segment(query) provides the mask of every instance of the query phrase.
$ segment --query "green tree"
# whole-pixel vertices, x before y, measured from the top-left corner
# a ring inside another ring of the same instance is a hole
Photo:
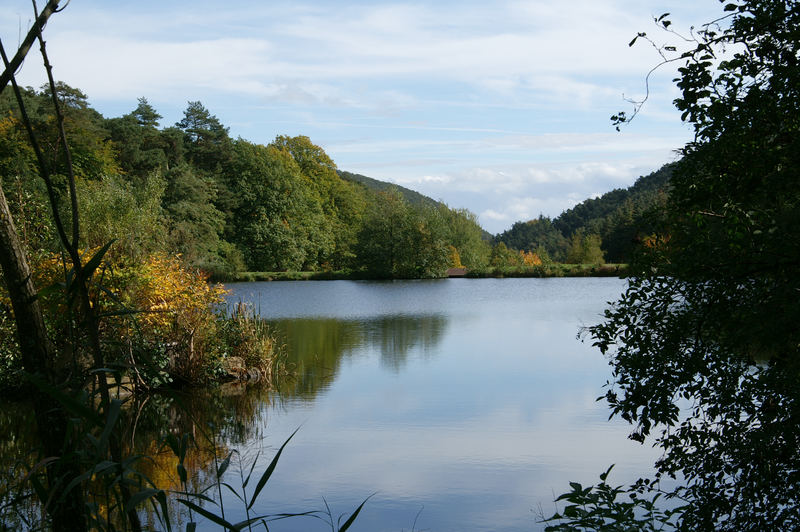
[[[122,170],[128,175],[130,180],[135,181],[145,178],[155,171],[164,171],[169,167],[167,154],[168,144],[158,129],[158,121],[161,117],[144,97],[138,99],[138,107],[130,113],[118,118],[113,118],[105,120],[105,126],[117,151],[117,159]]]
[[[149,103],[145,97],[139,97],[137,108],[131,112],[131,116],[136,119],[138,124],[143,127],[157,128],[159,124],[159,120],[163,118]]]
[[[680,483],[670,494],[685,502],[678,527],[688,530],[794,530],[800,528],[800,327],[800,273],[799,268],[800,178],[800,5],[797,1],[732,0],[725,3],[721,18],[692,32],[692,46],[670,57],[672,47],[659,47],[667,61],[680,61],[676,105],[695,132],[695,139],[686,146],[673,174],[665,224],[635,265],[635,274],[622,297],[607,311],[605,321],[589,330],[595,342],[610,359],[614,371],[606,396],[613,413],[636,425],[631,437],[641,441],[652,438],[664,453],[656,464],[655,479],[679,475]],[[671,31],[669,17],[661,16],[657,23]],[[615,120],[628,120],[622,113]]]
[[[222,166],[229,162],[230,151],[232,142],[228,134],[228,128],[224,127],[218,118],[207,110],[200,101],[189,101],[182,119],[174,125],[184,132],[184,145],[186,149],[186,156],[189,161],[198,168],[206,172],[218,172]]]
[[[350,264],[354,255],[353,250],[365,208],[365,197],[362,190],[350,182],[344,181],[339,175],[335,164],[320,146],[313,144],[307,136],[290,137],[286,136],[279,136],[270,144],[289,155],[294,160],[311,188],[320,200],[326,220],[324,225],[329,231],[333,246],[328,252],[318,257],[319,264],[327,264],[332,267],[340,268]]]
[[[209,178],[200,175],[190,166],[185,164],[170,169],[165,175],[166,186],[162,203],[166,216],[167,234],[167,247],[174,252],[180,253],[187,264],[214,272],[233,269],[220,255],[221,240],[220,236],[224,227],[224,215],[215,207],[216,190],[215,183]]]
[[[483,231],[479,224],[475,214],[466,209],[452,209],[442,203],[438,209],[446,224],[446,241],[456,249],[459,257],[464,266],[470,269],[477,269],[485,267],[488,263],[491,249],[488,243],[482,236]]]
[[[115,244],[107,254],[108,258],[123,256],[136,260],[140,260],[154,251],[164,248],[165,244],[163,238],[165,231],[161,202],[165,187],[164,180],[154,174],[140,186],[134,187],[120,176],[107,176],[100,180],[86,181],[78,183],[78,194],[80,201],[80,214],[86,228],[83,235],[84,244],[89,248],[98,248],[113,240]]]
[[[604,254],[601,248],[601,239],[599,235],[595,234],[585,234],[583,230],[578,230],[572,235],[566,257],[566,262],[574,264],[604,264]]]
[[[258,271],[276,271],[309,269],[317,266],[319,257],[330,255],[333,244],[320,199],[316,191],[310,187],[295,159],[288,152],[271,145],[266,147],[239,139],[234,143],[232,163],[230,167],[231,190],[239,200],[233,219],[235,241],[244,252],[248,268]]]
[[[555,260],[561,260],[565,258],[568,245],[568,241],[549,217],[541,215],[537,218],[524,222],[515,222],[511,228],[496,236],[494,242],[503,242],[508,247],[524,251],[534,251],[540,248],[547,250],[547,254]]]
[[[423,206],[415,210],[396,189],[387,192],[377,192],[369,204],[363,227],[359,235],[357,247],[357,262],[373,275],[388,278],[416,278],[439,277],[444,275],[449,263],[449,250],[445,236],[446,226],[437,208]]]
[[[501,241],[494,245],[491,251],[489,264],[493,267],[497,268],[514,267],[519,266],[519,253],[513,249],[509,249],[504,242]]]

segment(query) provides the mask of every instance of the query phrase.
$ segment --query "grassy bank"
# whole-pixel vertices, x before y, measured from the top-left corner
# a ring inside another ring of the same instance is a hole
[[[628,272],[628,264],[572,264],[554,263],[550,264],[527,267],[500,267],[471,270],[466,273],[466,277],[475,278],[532,277],[536,278],[559,277],[624,277]],[[337,271],[298,271],[276,272],[239,272],[216,276],[212,280],[218,282],[292,281],[303,280],[369,280],[377,278],[363,271],[341,270]]]
[[[467,272],[466,276],[473,278],[533,277],[538,278],[563,277],[626,277],[628,270],[628,264],[575,264],[553,263],[527,267],[515,267],[507,268],[501,267],[489,268],[485,270],[472,270]]]

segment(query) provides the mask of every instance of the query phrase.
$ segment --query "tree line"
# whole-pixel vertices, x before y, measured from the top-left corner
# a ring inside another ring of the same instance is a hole
[[[596,198],[590,198],[563,212],[554,218],[541,215],[537,218],[514,223],[511,228],[493,237],[495,244],[501,243],[509,248],[537,253],[541,257],[557,262],[576,263],[629,263],[640,246],[658,229],[669,191],[669,180],[676,163],[671,163],[648,175],[640,177],[633,185],[625,189],[615,189]]]
[[[82,244],[89,249],[116,238],[115,253],[137,258],[159,251],[180,254],[185,265],[219,276],[244,271],[350,270],[377,277],[440,277],[454,264],[478,269],[486,264],[490,253],[475,215],[464,209],[452,209],[438,202],[410,202],[398,189],[372,190],[344,172],[341,176],[331,158],[307,137],[278,136],[266,146],[230,136],[229,131],[200,101],[189,102],[180,121],[171,126],[160,127],[161,114],[143,97],[133,111],[120,117],[106,118],[91,107],[83,91],[58,82],[57,90],[64,112],[64,122],[72,147],[82,217],[87,229]],[[0,159],[5,189],[13,192],[13,206],[30,250],[56,249],[55,233],[46,211],[46,190],[32,177],[35,167],[17,107],[10,94],[0,98]],[[35,130],[47,136],[53,119],[48,86],[38,90],[29,87],[22,91]]]

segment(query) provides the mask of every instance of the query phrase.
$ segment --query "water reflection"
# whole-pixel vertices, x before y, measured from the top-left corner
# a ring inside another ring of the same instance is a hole
[[[234,287],[235,297],[249,297],[269,320],[285,349],[293,373],[277,393],[254,386],[145,398],[126,409],[126,441],[128,448],[157,454],[148,473],[168,488],[176,488],[175,460],[170,451],[159,451],[158,442],[167,434],[193,433],[199,448],[190,465],[198,473],[192,485],[201,490],[213,479],[215,462],[236,448],[250,458],[263,451],[255,464],[255,478],[265,470],[276,448],[298,427],[303,427],[287,448],[259,503],[259,512],[319,510],[324,496],[335,513],[352,511],[368,494],[375,493],[352,530],[372,532],[410,530],[421,507],[425,508],[414,528],[441,532],[537,530],[534,512],[541,503],[549,515],[553,494],[568,488],[568,480],[590,483],[612,463],[616,463],[613,482],[624,484],[641,476],[651,466],[655,452],[626,440],[627,425],[607,423],[608,410],[595,400],[608,376],[608,366],[594,348],[575,339],[579,326],[597,321],[606,301],[615,299],[624,286],[618,279],[491,279],[395,283],[329,282],[244,284]],[[0,416],[0,449],[5,457],[24,456],[24,422]],[[300,532],[329,529],[321,521],[288,521],[272,523],[269,530]],[[233,497],[226,496],[226,515],[233,521],[245,519]],[[238,474],[231,468],[225,478],[237,487]]]
[[[438,316],[412,317],[400,316],[367,321],[364,325],[365,330],[364,345],[367,350],[373,347],[379,349],[382,365],[397,374],[407,365],[409,352],[413,349],[418,349],[425,358],[430,358],[436,354],[436,349],[445,334],[448,322],[444,316]]]
[[[133,467],[157,487],[172,493],[183,492],[204,493],[213,485],[218,464],[234,450],[257,449],[268,421],[268,414],[278,397],[263,387],[228,384],[216,388],[144,395],[132,398],[124,404],[118,425],[123,454],[127,456],[142,456]],[[34,418],[23,414],[32,410],[25,401],[0,401],[0,523],[14,530],[36,529],[43,515],[36,499],[21,492],[18,483],[41,457],[39,452]],[[177,471],[178,458],[165,442],[169,434],[180,440],[185,435],[189,436],[189,448],[184,463],[189,474],[186,484],[182,484]],[[188,514],[174,500],[170,506],[172,524],[181,530],[188,519]],[[142,511],[143,523],[151,530],[161,529],[151,507],[147,506]],[[90,491],[95,494],[102,493],[102,487],[98,485]],[[21,495],[22,504],[7,505]],[[91,499],[97,502],[102,509],[106,502],[101,499]]]
[[[328,389],[338,374],[343,360],[360,355],[369,356],[374,352],[379,353],[382,366],[396,373],[400,371],[407,363],[410,353],[419,351],[425,358],[433,356],[447,329],[447,319],[442,315],[393,315],[373,319],[347,320],[328,318],[304,318],[277,320],[270,322],[280,344],[285,345],[289,375],[279,386],[282,396],[307,400],[313,400],[319,392]]]

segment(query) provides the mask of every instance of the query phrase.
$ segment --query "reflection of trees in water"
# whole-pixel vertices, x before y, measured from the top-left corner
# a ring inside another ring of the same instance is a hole
[[[398,372],[406,365],[409,352],[415,348],[420,348],[423,354],[428,356],[436,352],[433,348],[437,346],[443,336],[447,323],[443,316],[435,315],[433,316],[413,317],[403,316],[389,317],[367,322],[365,326],[365,345],[370,348],[380,348],[382,365]]]
[[[33,453],[35,447],[36,421],[32,414],[32,408],[29,404],[15,403],[8,404],[0,403],[0,509],[0,530],[21,530],[25,528],[24,524],[13,511],[4,509],[19,494],[15,489],[16,484],[38,460],[37,456]],[[24,515],[36,515],[37,509],[34,497],[20,499],[18,510]]]
[[[215,475],[215,460],[218,464],[234,449],[245,452],[264,439],[269,414],[277,397],[311,399],[333,382],[344,357],[363,350],[379,350],[382,364],[394,371],[401,371],[410,355],[417,348],[424,354],[433,353],[445,332],[447,321],[443,316],[429,316],[391,316],[368,320],[307,319],[288,320],[274,324],[275,331],[286,346],[287,356],[292,375],[281,387],[280,397],[263,386],[228,385],[217,388],[140,396],[128,400],[123,408],[119,429],[123,452],[129,456],[136,454],[148,457],[139,461],[136,468],[163,490],[183,491],[177,472],[178,461],[171,449],[161,444],[169,433],[179,438],[190,433],[195,443],[184,461],[189,474],[186,490],[197,494],[212,485]],[[25,403],[0,403],[0,520],[14,528],[14,517],[1,509],[17,491],[13,489],[30,467],[38,461],[35,423]],[[29,497],[30,508],[17,507],[33,517],[40,511]],[[144,523],[155,527],[154,516],[144,512]],[[173,524],[185,522],[186,516],[174,513]],[[171,504],[173,512],[180,511],[179,505]]]
[[[329,387],[338,371],[340,361],[345,353],[350,353],[360,345],[362,336],[359,322],[333,319],[316,319],[302,318],[274,322],[273,329],[279,341],[285,344],[289,376],[278,384],[282,396],[306,399],[313,399],[318,392]]]
[[[432,348],[440,342],[447,325],[447,319],[440,315],[415,316],[397,315],[364,320],[316,319],[311,318],[291,319],[273,322],[273,329],[281,342],[285,343],[290,373],[290,377],[279,385],[283,396],[312,399],[321,391],[327,389],[334,380],[342,360],[360,350],[379,350],[383,365],[397,372],[405,366],[409,353],[419,347],[425,355],[435,352]]]
[[[266,388],[254,386],[227,385],[209,390],[194,389],[183,392],[152,396],[137,402],[136,408],[130,410],[127,423],[125,433],[128,445],[135,450],[152,458],[140,464],[140,470],[160,488],[178,491],[183,490],[177,472],[178,460],[170,448],[159,444],[168,433],[180,439],[184,434],[191,434],[195,444],[186,457],[185,465],[189,475],[187,486],[189,492],[200,493],[212,485],[216,476],[216,465],[225,459],[231,451],[245,452],[245,444],[263,439],[272,397]],[[173,521],[180,523],[186,516],[177,514],[177,510],[184,511],[184,507],[172,504]],[[234,456],[230,476],[233,472],[233,466],[237,461]]]
[[[178,459],[169,447],[161,444],[169,433],[180,439],[185,434],[191,434],[193,441],[184,463],[189,474],[186,491],[200,493],[213,484],[216,469],[215,464],[225,459],[233,448],[246,453],[245,446],[262,440],[274,394],[265,388],[227,385],[209,390],[193,389],[189,391],[147,395],[131,398],[125,403],[118,426],[123,452],[126,456],[141,455],[145,457],[136,463],[135,468],[153,482],[158,488],[170,491],[184,491],[177,473]],[[20,511],[36,523],[42,510],[37,508],[33,497],[23,499],[24,504],[15,506],[14,510],[4,507],[11,497],[18,496],[17,484],[34,463],[40,460],[34,420],[29,414],[30,408],[23,402],[0,402],[0,521],[14,529],[18,523],[15,511]],[[173,525],[184,523],[187,515],[179,515],[180,505],[171,504]],[[155,527],[157,523],[148,506],[142,516],[145,524]],[[234,458],[229,475],[234,474]],[[102,508],[105,501],[95,499]],[[99,485],[95,493],[103,493]]]

